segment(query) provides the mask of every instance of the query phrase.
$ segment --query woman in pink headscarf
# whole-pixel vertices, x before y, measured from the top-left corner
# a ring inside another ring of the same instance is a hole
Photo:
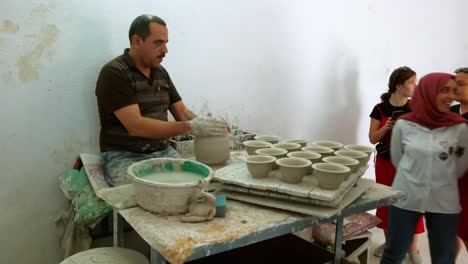
[[[390,206],[389,213],[388,242],[380,263],[399,264],[403,260],[412,240],[412,236],[418,220],[421,215],[425,216],[430,246],[432,263],[454,263],[454,248],[456,239],[458,219],[460,209],[458,189],[458,180],[468,168],[468,123],[461,116],[450,112],[450,106],[453,101],[456,84],[453,75],[442,73],[434,73],[424,76],[420,81],[410,103],[412,112],[401,117],[396,123],[393,129],[391,141],[391,159],[397,171],[392,188],[407,193],[407,199]]]

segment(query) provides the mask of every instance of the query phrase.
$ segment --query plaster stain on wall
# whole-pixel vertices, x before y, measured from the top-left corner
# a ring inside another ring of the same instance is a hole
[[[18,32],[20,28],[19,25],[10,20],[6,19],[8,20],[3,20],[0,25],[0,32],[3,32],[14,33]]]
[[[49,15],[50,10],[46,5],[42,4],[40,4],[32,9],[30,14],[30,18],[33,20],[37,20],[44,19]]]
[[[50,24],[43,28],[38,36],[38,40],[36,44],[33,49],[26,54],[22,56],[18,59],[19,75],[19,79],[23,81],[27,81],[36,80],[39,78],[39,65],[41,57],[46,53],[52,54],[54,44],[57,40],[57,36],[59,31],[56,25]]]

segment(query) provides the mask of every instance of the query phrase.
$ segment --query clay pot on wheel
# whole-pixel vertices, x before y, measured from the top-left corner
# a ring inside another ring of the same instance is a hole
[[[194,152],[196,160],[205,164],[210,165],[215,165],[224,164],[228,160],[230,156],[229,147],[229,139],[227,135],[223,136],[194,136]]]

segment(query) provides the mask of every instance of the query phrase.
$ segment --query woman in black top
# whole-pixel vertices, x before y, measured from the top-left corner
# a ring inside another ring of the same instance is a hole
[[[376,159],[375,166],[376,182],[388,186],[392,186],[396,171],[390,159],[390,140],[392,128],[399,116],[406,113],[410,112],[408,97],[412,97],[416,84],[416,73],[408,67],[400,67],[392,72],[389,79],[388,91],[381,95],[381,103],[377,104],[370,115],[371,119],[369,134],[369,139],[372,144],[377,144],[377,149],[378,153]],[[388,207],[378,208],[376,214],[382,221],[377,227],[384,229],[385,237],[388,224]],[[415,235],[409,251],[408,250],[411,263],[420,263],[420,259],[417,248],[417,239]],[[424,224],[421,217],[415,233],[418,234],[424,232]],[[374,255],[381,257],[385,246],[385,243],[375,250]]]

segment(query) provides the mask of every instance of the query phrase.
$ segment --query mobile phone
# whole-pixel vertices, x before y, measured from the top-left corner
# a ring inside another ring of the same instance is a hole
[[[396,110],[398,111],[393,111],[391,116],[392,120],[395,120],[405,112],[402,110]]]

